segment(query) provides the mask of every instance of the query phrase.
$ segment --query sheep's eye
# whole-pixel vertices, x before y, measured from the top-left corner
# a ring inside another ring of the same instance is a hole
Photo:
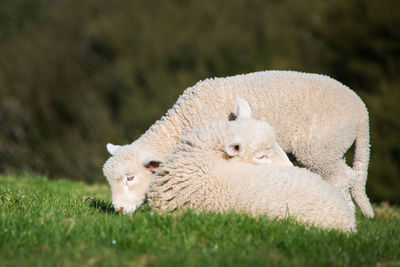
[[[258,164],[271,164],[272,162],[268,155],[266,153],[260,152],[261,153],[257,153],[253,158]]]
[[[268,158],[268,156],[264,154],[256,156],[257,159],[262,160],[267,160]]]
[[[135,177],[133,174],[132,176],[128,176],[126,177],[127,181],[133,181]]]

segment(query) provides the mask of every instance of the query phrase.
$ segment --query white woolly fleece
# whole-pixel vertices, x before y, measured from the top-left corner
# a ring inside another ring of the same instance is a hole
[[[373,217],[373,211],[365,191],[369,158],[369,135],[368,112],[363,102],[352,90],[335,80],[326,76],[289,71],[265,71],[223,78],[207,79],[187,89],[179,98],[173,107],[143,135],[133,143],[132,149],[148,152],[162,159],[172,151],[172,147],[178,142],[179,137],[204,124],[211,121],[227,119],[230,115],[235,113],[234,102],[236,98],[241,97],[249,103],[253,111],[253,118],[266,121],[275,129],[278,142],[286,152],[291,153],[306,167],[316,172],[341,192],[353,210],[352,196],[366,216]],[[353,168],[349,167],[343,159],[344,154],[352,144],[356,139],[356,147]],[[114,156],[117,163],[119,160],[118,151]],[[122,179],[109,176],[105,173],[107,179]],[[107,161],[103,169],[108,169]]]
[[[226,158],[220,151],[204,150],[181,142],[176,147],[173,154],[169,155],[166,160],[157,171],[149,195],[150,204],[153,208],[163,211],[181,208],[194,208],[219,212],[237,211],[249,213],[253,215],[265,215],[271,218],[283,218],[289,216],[301,222],[311,224],[324,229],[336,229],[346,232],[356,232],[355,216],[340,193],[319,176],[305,169],[291,166],[270,166],[249,164],[239,159]]]

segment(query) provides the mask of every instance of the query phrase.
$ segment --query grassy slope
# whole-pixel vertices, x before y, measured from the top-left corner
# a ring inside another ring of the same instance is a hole
[[[241,214],[206,214],[187,211],[179,214],[161,215],[150,210],[146,206],[134,215],[124,216],[113,212],[107,185],[88,185],[67,181],[49,181],[45,177],[17,176],[0,176],[0,266],[94,266],[105,265],[110,266],[177,265],[206,266],[229,265],[264,265],[341,266],[345,265],[360,266],[400,266],[400,210],[382,205],[376,208],[377,218],[370,220],[358,215],[358,233],[350,237],[334,231],[325,232],[314,229],[307,230],[302,226],[289,221],[278,222],[260,218],[251,218]]]

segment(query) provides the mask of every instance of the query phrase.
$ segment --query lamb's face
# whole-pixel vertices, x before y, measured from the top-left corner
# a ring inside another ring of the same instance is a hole
[[[152,170],[158,167],[160,161],[154,157],[145,152],[136,150],[134,146],[130,145],[120,147],[109,145],[106,147],[113,156],[109,158],[103,167],[103,171],[111,187],[112,201],[115,210],[126,214],[134,212],[136,208],[143,204],[146,198],[146,192],[148,191],[152,177]]]
[[[273,128],[267,122],[255,120],[250,118],[250,119],[239,120],[234,122],[236,124],[233,128],[233,140],[226,144],[225,151],[229,157],[236,157],[242,161],[258,165],[284,165],[293,166],[286,154],[277,142],[275,136]]]
[[[286,154],[277,142],[275,136],[274,129],[266,122],[257,120],[252,117],[252,113],[250,105],[243,98],[237,98],[235,104],[237,120],[233,122],[231,129],[234,137],[233,140],[228,142],[225,147],[225,151],[228,156],[232,158],[234,157],[240,160],[259,165],[286,165],[293,166]]]

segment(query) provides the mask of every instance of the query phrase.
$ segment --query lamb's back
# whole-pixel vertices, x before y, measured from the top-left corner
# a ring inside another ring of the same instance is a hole
[[[226,120],[230,115],[235,113],[234,106],[235,101],[239,96],[250,104],[254,119],[267,121],[274,127],[279,144],[287,151],[291,151],[291,146],[296,146],[309,136],[316,137],[320,131],[331,131],[332,124],[346,127],[366,114],[365,106],[358,96],[346,86],[328,76],[290,71],[264,71],[221,78],[206,79],[185,90],[171,109],[144,134],[138,141],[146,146],[152,145],[163,148],[160,154],[168,154],[173,145],[179,140],[179,136],[185,135],[191,130],[211,121]]]
[[[294,138],[304,140],[309,136],[316,136],[316,131],[331,131],[332,124],[345,128],[351,127],[350,131],[355,132],[354,123],[367,115],[365,106],[356,93],[341,83],[325,75],[313,74],[290,71],[265,71],[222,78],[207,79],[196,84],[191,90],[195,91],[201,102],[207,103],[206,108],[225,110],[233,107],[233,103],[236,98],[240,97],[249,102],[255,119],[264,120],[270,123],[275,129],[279,143],[288,151]],[[229,109],[229,113],[235,111]]]

